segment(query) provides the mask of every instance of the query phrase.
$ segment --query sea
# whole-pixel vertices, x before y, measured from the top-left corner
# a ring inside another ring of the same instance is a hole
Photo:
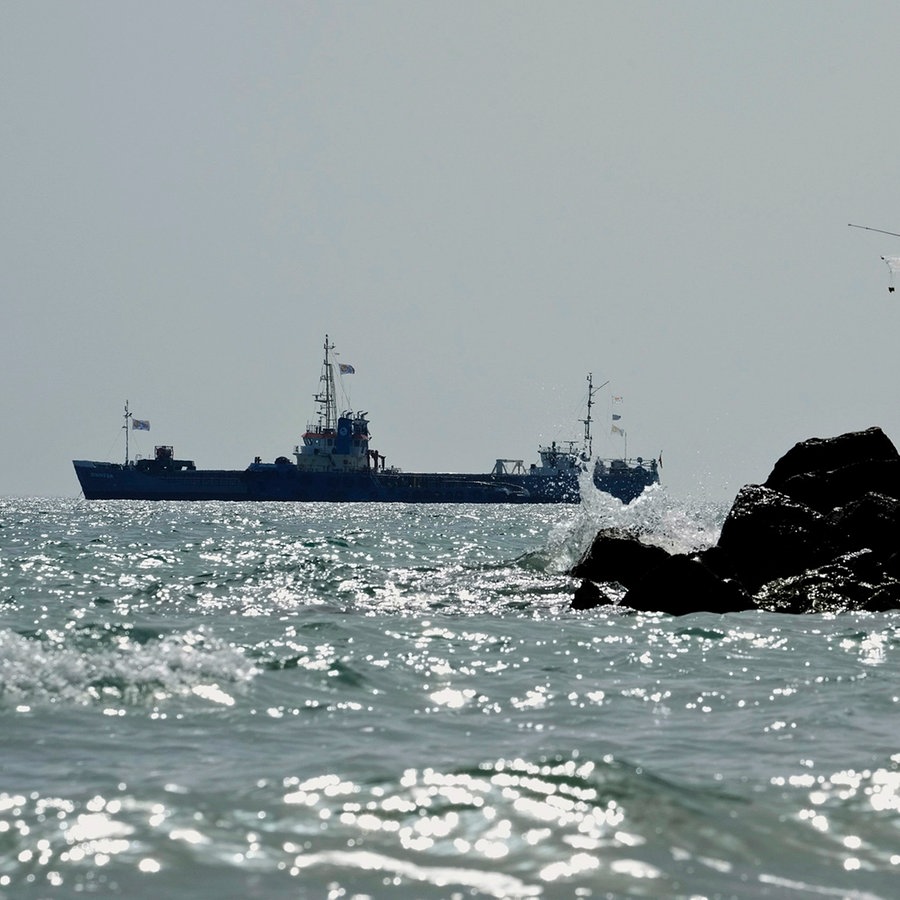
[[[729,504],[672,496],[656,487],[627,507],[600,493],[575,506],[109,502],[28,498],[0,499],[0,900],[90,897],[218,900],[336,898],[896,898],[900,883],[900,613],[789,616],[757,612],[681,616],[631,613],[615,603],[583,612],[570,608],[576,582],[566,574],[601,527],[624,526],[675,552],[714,545]]]

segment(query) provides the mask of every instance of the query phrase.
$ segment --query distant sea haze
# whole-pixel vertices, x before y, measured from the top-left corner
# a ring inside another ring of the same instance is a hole
[[[627,507],[600,494],[580,506],[515,506],[83,502],[20,499],[0,501],[0,899],[88,896],[133,898],[464,897],[894,897],[900,863],[896,825],[900,808],[900,755],[896,725],[900,695],[900,617],[892,613],[835,616],[630,614],[613,606],[578,612],[570,607],[576,581],[564,574],[601,526],[637,527],[647,540],[677,552],[715,544],[726,508],[700,501],[674,500],[657,488]]]

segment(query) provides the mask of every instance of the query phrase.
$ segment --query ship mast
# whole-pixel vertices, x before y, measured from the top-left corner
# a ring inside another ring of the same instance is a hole
[[[336,393],[333,368],[330,358],[330,351],[334,349],[334,345],[329,342],[328,336],[326,333],[324,345],[325,355],[323,365],[323,370],[320,380],[325,389],[314,395],[314,399],[320,405],[318,427],[320,432],[334,430],[337,424],[336,401]]]
[[[130,413],[128,400],[126,398],[124,410],[124,423],[122,427],[125,429],[126,433],[125,447],[126,451],[125,456],[125,466],[127,467],[129,464],[129,420],[132,414]]]
[[[608,384],[608,380],[596,388],[593,388],[592,381],[592,373],[588,373],[587,378],[588,388],[587,411],[587,415],[585,419],[581,420],[585,425],[583,450],[582,455],[585,460],[589,460],[592,456],[592,443],[591,430],[593,398],[596,392]]]

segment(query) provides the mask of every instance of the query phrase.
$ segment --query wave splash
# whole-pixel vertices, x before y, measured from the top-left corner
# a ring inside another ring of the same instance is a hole
[[[625,504],[610,495],[597,490],[587,480],[582,485],[582,502],[573,518],[556,526],[549,535],[547,549],[548,571],[567,572],[578,560],[590,545],[598,531],[605,529],[617,529],[637,535],[647,543],[660,546],[672,553],[688,553],[715,545],[729,506],[704,498],[672,498],[661,485],[651,487],[629,504]]]
[[[9,630],[0,631],[0,708],[13,706],[19,711],[31,706],[60,703],[85,705],[110,704],[129,706],[154,705],[174,697],[194,696],[211,703],[228,706],[235,704],[232,692],[251,679],[258,671],[240,650],[205,634],[202,629],[152,638],[137,629],[95,627],[81,628],[74,637],[61,632],[25,635]]]

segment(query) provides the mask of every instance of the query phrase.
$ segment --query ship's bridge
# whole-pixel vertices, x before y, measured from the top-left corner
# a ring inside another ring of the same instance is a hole
[[[315,425],[309,424],[306,432],[302,435],[303,444],[294,450],[298,468],[306,470],[331,471],[356,471],[368,468],[370,463],[368,448],[369,436],[367,413],[361,412],[344,411],[337,419],[337,427],[325,427],[321,422]]]
[[[565,446],[554,441],[548,446],[539,447],[538,451],[541,462],[540,467],[532,467],[532,473],[546,475],[562,472],[570,472],[583,468],[574,442],[565,442]]]

